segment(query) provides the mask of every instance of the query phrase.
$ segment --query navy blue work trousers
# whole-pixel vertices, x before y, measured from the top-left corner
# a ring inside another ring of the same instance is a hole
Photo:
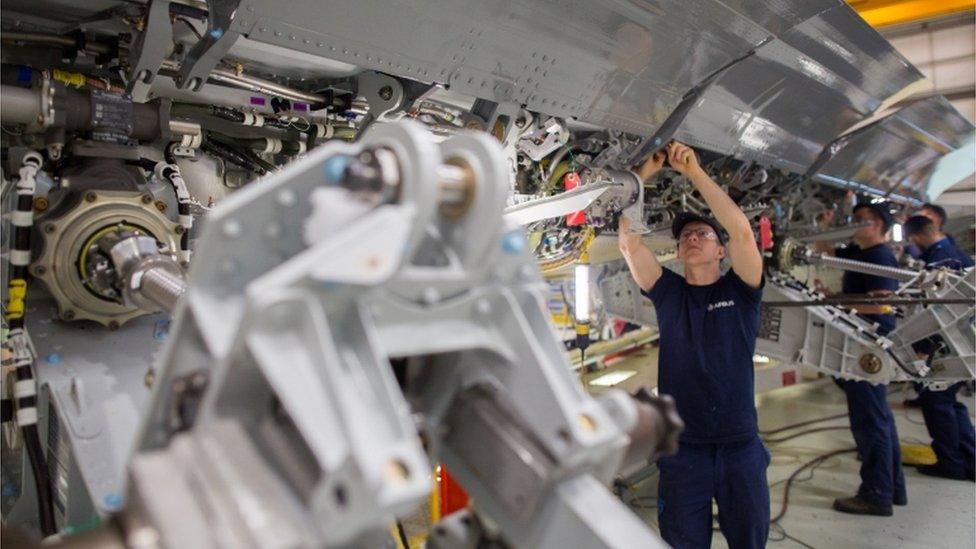
[[[660,473],[658,510],[661,535],[666,542],[676,548],[709,548],[712,536],[712,499],[717,502],[719,527],[732,548],[760,548],[766,545],[769,530],[770,502],[766,471],[770,461],[770,454],[758,436],[743,442],[695,444],[681,442],[677,455],[662,458],[658,462]]]
[[[880,505],[892,505],[894,501],[905,500],[907,496],[903,471],[901,461],[900,444],[893,414],[887,401],[887,387],[883,385],[873,385],[865,381],[835,380],[846,394],[851,429],[859,454],[862,459],[860,470],[861,484],[858,491],[858,496],[867,501]]]
[[[964,404],[958,401],[956,396],[963,383],[959,382],[942,391],[934,391],[918,387],[919,399],[925,423],[932,440],[932,447],[937,457],[939,468],[949,475],[974,477],[976,459],[976,444],[974,444],[974,426],[970,419],[968,410]]]

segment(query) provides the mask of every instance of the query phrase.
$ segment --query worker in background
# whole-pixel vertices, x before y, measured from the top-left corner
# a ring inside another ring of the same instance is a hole
[[[673,142],[666,149],[669,165],[688,178],[704,199],[717,220],[687,213],[680,214],[672,223],[672,234],[677,240],[678,259],[683,263],[684,277],[662,267],[651,250],[641,243],[641,235],[629,233],[630,220],[622,216],[619,227],[619,245],[632,275],[644,295],[652,300],[660,320],[659,393],[672,395],[685,426],[676,455],[659,460],[660,477],[658,507],[661,536],[673,547],[709,547],[712,534],[712,500],[717,501],[719,526],[731,548],[765,547],[769,529],[770,505],[766,471],[771,457],[758,435],[757,416],[754,401],[754,356],[763,283],[763,264],[749,220],[723,190],[701,168],[692,148]],[[655,153],[639,171],[652,174],[663,166],[665,153]],[[719,265],[728,256],[732,267],[724,276]],[[728,241],[722,236],[722,227],[728,234]]]
[[[926,475],[958,480],[976,480],[976,435],[967,407],[955,397],[964,383],[959,382],[945,390],[937,391],[915,386],[919,393],[918,400],[937,460],[934,465],[921,465],[917,467],[919,472]],[[973,259],[953,245],[945,235],[939,231],[934,221],[926,216],[919,215],[909,219],[904,226],[904,235],[921,250],[920,258],[928,268],[946,268],[958,270],[974,266]],[[928,358],[937,352],[943,341],[938,335],[916,343],[913,347],[921,358]]]
[[[836,511],[854,514],[884,516],[892,516],[892,505],[907,505],[907,497],[900,452],[900,445],[893,414],[887,400],[887,386],[874,385],[866,381],[837,380],[837,384],[845,391],[851,428],[862,463],[860,470],[861,484],[855,496],[835,499],[833,506]],[[860,203],[853,210],[855,223],[870,223],[854,232],[854,245],[833,250],[838,257],[897,268],[898,263],[893,252],[886,244],[886,235],[893,221],[888,205],[883,203]],[[842,294],[865,295],[883,295],[898,290],[898,280],[848,271],[844,273],[842,280]],[[861,305],[856,309],[864,318],[877,324],[877,334],[885,335],[895,328],[895,319],[888,307],[880,305]],[[822,221],[828,225],[833,218],[829,211]]]
[[[926,217],[934,222],[936,230],[944,235],[952,246],[956,245],[953,236],[943,233],[945,223],[947,219],[947,214],[944,208],[935,204],[925,203],[915,215]],[[912,243],[905,247],[905,252],[913,258],[920,261],[922,251],[919,246]]]

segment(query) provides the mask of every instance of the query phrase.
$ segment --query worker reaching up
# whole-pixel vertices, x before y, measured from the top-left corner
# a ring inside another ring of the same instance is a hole
[[[661,536],[674,547],[709,547],[712,533],[712,500],[717,501],[719,525],[731,548],[765,547],[769,526],[770,505],[766,474],[770,456],[758,434],[754,394],[754,355],[763,282],[763,263],[749,220],[734,202],[704,171],[691,148],[673,141],[664,152],[657,152],[637,170],[645,179],[663,167],[665,160],[693,183],[717,220],[691,213],[681,213],[672,223],[672,232],[677,241],[679,261],[683,264],[684,277],[662,267],[651,250],[642,244],[640,235],[629,233],[631,220],[621,217],[618,243],[635,281],[656,308],[660,331],[659,392],[673,396],[685,425],[677,454],[659,460],[660,478],[658,507]],[[728,256],[732,268],[723,275],[720,264]]]

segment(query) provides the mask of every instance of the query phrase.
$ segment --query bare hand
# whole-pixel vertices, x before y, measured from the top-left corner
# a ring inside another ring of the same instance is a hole
[[[654,153],[637,169],[637,173],[641,180],[642,181],[646,181],[652,177],[656,173],[661,170],[667,157],[665,151],[659,150]]]
[[[689,146],[673,141],[667,145],[668,159],[669,163],[673,169],[686,176],[699,167],[699,163],[694,151]]]

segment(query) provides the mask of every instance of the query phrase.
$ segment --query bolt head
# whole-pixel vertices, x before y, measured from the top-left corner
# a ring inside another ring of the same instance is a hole
[[[84,200],[87,202],[93,202],[97,200],[97,193],[93,192],[86,192],[84,196]]]
[[[385,101],[389,101],[393,96],[393,88],[390,86],[385,86],[380,89],[378,93],[379,97]]]

